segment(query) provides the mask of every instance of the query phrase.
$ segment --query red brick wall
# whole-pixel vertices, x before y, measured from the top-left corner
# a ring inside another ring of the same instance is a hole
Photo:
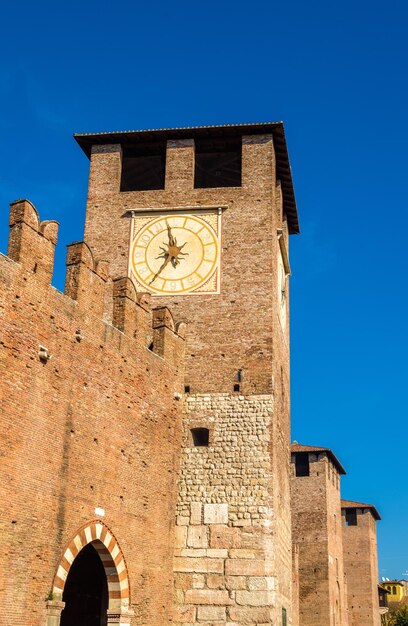
[[[95,263],[85,244],[76,244],[69,249],[66,296],[50,286],[57,224],[40,223],[34,208],[27,201],[12,205],[9,253],[12,258],[0,256],[0,392],[2,437],[0,443],[0,499],[2,507],[0,541],[0,623],[18,626],[44,626],[46,603],[64,549],[80,527],[95,518],[95,506],[105,508],[103,520],[115,536],[126,560],[130,582],[131,606],[136,613],[132,623],[162,626],[167,623],[171,610],[173,522],[180,447],[181,423],[175,392],[181,391],[183,340],[175,333],[172,317],[166,309],[152,313],[147,297],[138,300],[127,280],[113,284],[108,278],[106,263]],[[40,346],[46,348],[51,359],[42,361],[39,357]],[[146,349],[153,336],[155,353]],[[108,315],[116,325],[102,321],[102,315]],[[106,310],[105,302],[114,303],[114,312]]]
[[[344,562],[347,579],[349,618],[349,626],[380,626],[379,604],[377,587],[378,583],[378,572],[376,526],[376,522],[369,509],[357,509],[357,526],[346,526],[345,518],[343,514],[343,532]]]
[[[299,623],[303,626],[347,626],[347,604],[345,594],[340,497],[340,477],[336,468],[325,453],[314,455],[309,453],[310,465],[310,476],[295,477],[295,464],[292,462],[291,494],[292,510],[292,539],[299,549]]]

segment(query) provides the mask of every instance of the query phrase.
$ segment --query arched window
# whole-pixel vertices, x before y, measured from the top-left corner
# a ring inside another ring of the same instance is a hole
[[[396,586],[393,586],[392,591],[393,595],[396,595],[397,593]]]

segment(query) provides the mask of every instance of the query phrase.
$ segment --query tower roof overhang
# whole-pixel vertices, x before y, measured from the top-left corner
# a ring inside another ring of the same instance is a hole
[[[332,462],[337,469],[340,474],[345,475],[346,471],[331,449],[324,447],[311,446],[298,444],[299,443],[291,443],[291,454],[304,453],[315,453],[317,454],[322,453],[326,453],[328,457]]]
[[[341,499],[341,509],[355,509],[359,508],[364,509],[369,509],[371,513],[376,521],[381,520],[381,517],[378,511],[374,505],[366,503],[358,502],[347,500]]]
[[[277,178],[281,181],[284,213],[287,217],[289,230],[292,235],[300,232],[295,196],[283,122],[250,123],[242,124],[154,129],[88,133],[75,133],[73,136],[89,159],[93,145],[119,144],[125,147],[139,143],[158,141],[194,138],[201,139],[214,137],[218,139],[261,134],[272,134],[275,148],[277,167]]]

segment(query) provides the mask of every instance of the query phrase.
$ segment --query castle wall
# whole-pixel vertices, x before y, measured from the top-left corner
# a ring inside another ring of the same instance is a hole
[[[130,604],[126,623],[162,626],[168,623],[172,602],[172,547],[181,433],[180,404],[174,394],[181,391],[183,340],[176,333],[168,310],[152,311],[147,297],[138,298],[126,279],[111,284],[105,263],[95,263],[85,243],[69,247],[65,295],[50,286],[57,227],[56,223],[39,223],[35,209],[26,201],[12,205],[9,257],[0,256],[0,377],[1,384],[0,499],[2,505],[0,543],[0,623],[18,626],[41,626],[60,623],[51,612],[61,610],[55,581],[69,565],[62,555],[82,526],[99,519],[99,537],[104,523],[114,536],[124,558],[118,567],[123,606]],[[114,304],[109,313],[112,323],[104,323],[105,300]],[[146,349],[152,338],[156,352]],[[119,564],[118,548],[113,549],[113,556]]]
[[[242,186],[194,190],[194,139],[167,141],[165,190],[120,193],[122,153],[119,145],[92,147],[86,222],[86,244],[78,242],[68,247],[65,294],[50,286],[58,228],[54,221],[40,222],[35,208],[26,200],[11,205],[8,257],[0,255],[0,395],[2,438],[0,442],[0,582],[1,621],[18,626],[59,626],[66,575],[81,548],[92,541],[108,576],[109,625],[233,626],[279,624],[310,626],[379,626],[375,520],[368,510],[358,510],[358,526],[342,526],[338,469],[327,453],[309,453],[310,475],[296,477],[293,464],[290,497],[289,432],[289,293],[281,272],[288,273],[288,235],[280,183],[277,179],[274,139],[270,134],[242,137]],[[128,275],[131,214],[146,211],[193,211],[200,208],[221,213],[221,293],[162,297],[138,293]],[[209,429],[209,445],[196,445],[192,429]],[[167,304],[181,323],[176,325]]]
[[[346,525],[344,513],[342,531],[343,531],[344,563],[347,579],[349,622],[349,626],[379,626],[381,622],[380,618],[377,586],[378,582],[378,569],[376,527],[376,520],[369,509],[357,509],[357,525]]]
[[[348,626],[343,557],[340,496],[340,477],[336,468],[325,453],[309,454],[310,476],[295,476],[295,462],[292,463],[291,489],[292,523],[292,540],[299,547],[299,623],[303,626]],[[295,453],[292,457],[294,462]]]

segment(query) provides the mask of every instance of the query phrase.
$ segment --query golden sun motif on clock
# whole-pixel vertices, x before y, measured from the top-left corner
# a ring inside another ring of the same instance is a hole
[[[219,244],[217,234],[208,222],[198,216],[186,215],[160,216],[147,222],[136,234],[131,248],[131,270],[135,278],[145,290],[160,295],[183,294],[191,293],[203,287],[214,275],[218,268],[219,254]],[[214,286],[209,291],[216,292]]]

